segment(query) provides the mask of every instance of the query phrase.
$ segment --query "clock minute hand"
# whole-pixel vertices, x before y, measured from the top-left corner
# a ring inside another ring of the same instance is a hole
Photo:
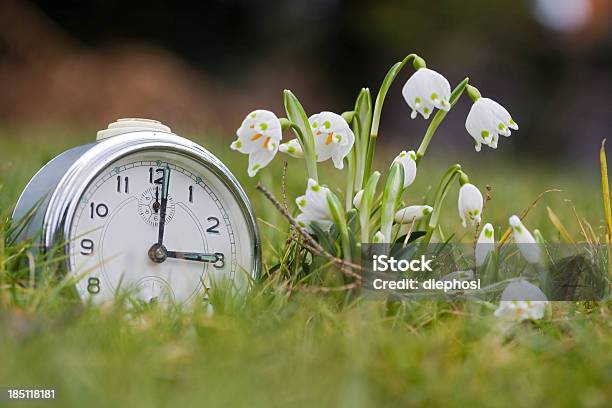
[[[167,258],[182,259],[199,262],[210,263],[215,263],[220,260],[218,254],[212,253],[186,252],[177,251],[167,251]]]
[[[168,194],[170,178],[170,170],[169,166],[165,166],[162,182],[161,201],[159,222],[158,239],[157,245],[161,247],[163,244],[164,233],[166,220],[166,214],[168,199]]]

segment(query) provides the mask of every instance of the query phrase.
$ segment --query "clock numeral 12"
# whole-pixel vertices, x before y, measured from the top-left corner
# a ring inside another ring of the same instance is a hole
[[[155,169],[154,171],[153,167],[149,167],[149,182],[152,184],[156,184],[161,185],[163,181],[164,171],[164,169]],[[154,173],[157,173],[158,177],[154,179]]]

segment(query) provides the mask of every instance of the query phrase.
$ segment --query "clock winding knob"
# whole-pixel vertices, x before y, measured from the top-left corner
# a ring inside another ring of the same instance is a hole
[[[107,129],[98,131],[96,139],[98,141],[106,139],[115,136],[130,132],[139,131],[159,131],[167,133],[172,133],[170,128],[157,120],[138,118],[122,118],[108,125]]]

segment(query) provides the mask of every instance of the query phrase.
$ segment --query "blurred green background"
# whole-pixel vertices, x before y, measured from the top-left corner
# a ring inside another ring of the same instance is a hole
[[[134,1],[8,0],[0,3],[0,176],[5,187],[0,193],[1,208],[11,207],[30,176],[50,158],[73,145],[92,141],[96,131],[120,117],[158,118],[180,134],[192,138],[226,161],[254,198],[254,183],[244,177],[247,158],[227,148],[246,112],[263,107],[282,115],[282,89],[293,89],[309,113],[330,110],[340,112],[351,109],[359,89],[367,85],[374,95],[389,66],[412,51],[425,57],[429,66],[445,75],[453,85],[468,75],[481,92],[505,105],[521,127],[509,139],[503,138],[498,149],[476,152],[463,124],[470,105],[465,96],[447,117],[433,141],[407,200],[421,203],[447,166],[459,161],[479,187],[492,186],[491,200],[486,220],[505,226],[508,216],[525,208],[540,192],[554,187],[565,191],[547,195],[542,203],[553,207],[563,219],[574,215],[568,200],[597,227],[601,220],[598,150],[612,123],[610,96],[612,92],[612,6],[608,0],[546,0],[386,1],[296,0],[254,1],[224,0],[197,2]],[[381,124],[377,167],[383,170],[398,151],[416,149],[428,123],[421,119],[413,120],[400,92],[409,71],[400,76],[387,98]],[[301,163],[289,158],[291,198],[301,192],[304,174]],[[546,232],[544,204],[534,210],[535,224]],[[323,182],[339,187],[344,177],[331,169]],[[279,159],[261,177],[279,176],[283,163]],[[444,213],[457,225],[455,205],[450,199]],[[263,200],[253,199],[260,218],[275,217],[262,209]],[[576,222],[567,227],[577,232]]]
[[[309,112],[350,110],[360,87],[369,87],[374,95],[390,65],[415,51],[453,84],[468,76],[483,93],[505,105],[521,127],[509,138],[502,138],[498,149],[476,153],[464,125],[470,102],[464,96],[439,129],[405,198],[410,204],[424,202],[447,167],[458,161],[479,188],[492,187],[483,220],[494,223],[498,237],[511,214],[522,212],[545,189],[562,189],[545,195],[524,221],[528,229],[539,228],[550,242],[560,240],[548,217],[546,207],[551,206],[575,239],[581,240],[575,213],[603,233],[598,151],[612,124],[612,6],[610,0],[515,0],[265,1],[225,0],[188,2],[96,0],[0,0],[0,213],[5,221],[27,181],[44,164],[67,148],[94,140],[96,132],[120,117],[157,118],[178,133],[199,142],[228,164],[244,186],[261,221],[266,266],[272,265],[286,229],[284,221],[254,188],[260,180],[282,198],[283,155],[253,180],[246,176],[247,157],[228,148],[245,113],[262,107],[282,115],[282,89],[292,89]],[[492,312],[497,305],[474,302],[363,302],[344,293],[325,294],[289,293],[281,275],[273,273],[253,287],[244,300],[219,291],[212,316],[201,304],[191,309],[126,308],[122,301],[101,306],[84,305],[58,291],[51,273],[31,287],[16,269],[15,250],[0,243],[0,387],[57,388],[56,406],[348,406],[610,406],[611,363],[610,304],[556,303],[545,320],[525,323],[504,334]],[[376,167],[384,171],[397,152],[417,148],[428,122],[411,118],[400,88],[411,73],[405,71],[388,93],[381,124]],[[445,232],[469,240],[456,212],[456,190],[449,194],[441,216]],[[289,158],[286,185],[289,202],[305,189],[305,173],[302,162]],[[334,188],[343,188],[344,174],[324,162],[322,181]]]

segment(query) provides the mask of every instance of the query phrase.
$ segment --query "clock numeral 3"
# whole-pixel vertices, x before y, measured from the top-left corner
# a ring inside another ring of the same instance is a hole
[[[220,232],[218,228],[220,223],[219,219],[215,217],[209,217],[206,219],[214,224],[212,225],[206,229],[207,234],[208,233],[215,234],[220,234]]]
[[[100,291],[100,283],[99,278],[95,277],[92,277],[88,279],[87,283],[88,283],[87,287],[87,291],[91,294],[98,294]]]
[[[90,205],[91,210],[90,215],[92,219],[96,216],[103,218],[107,216],[109,212],[108,206],[102,203],[96,205],[92,202]]]
[[[213,265],[216,269],[223,269],[225,266],[224,254],[222,253],[215,253],[217,260]]]
[[[94,248],[94,242],[90,239],[82,239],[80,244],[81,248],[81,254],[84,255],[89,255],[93,254]]]

